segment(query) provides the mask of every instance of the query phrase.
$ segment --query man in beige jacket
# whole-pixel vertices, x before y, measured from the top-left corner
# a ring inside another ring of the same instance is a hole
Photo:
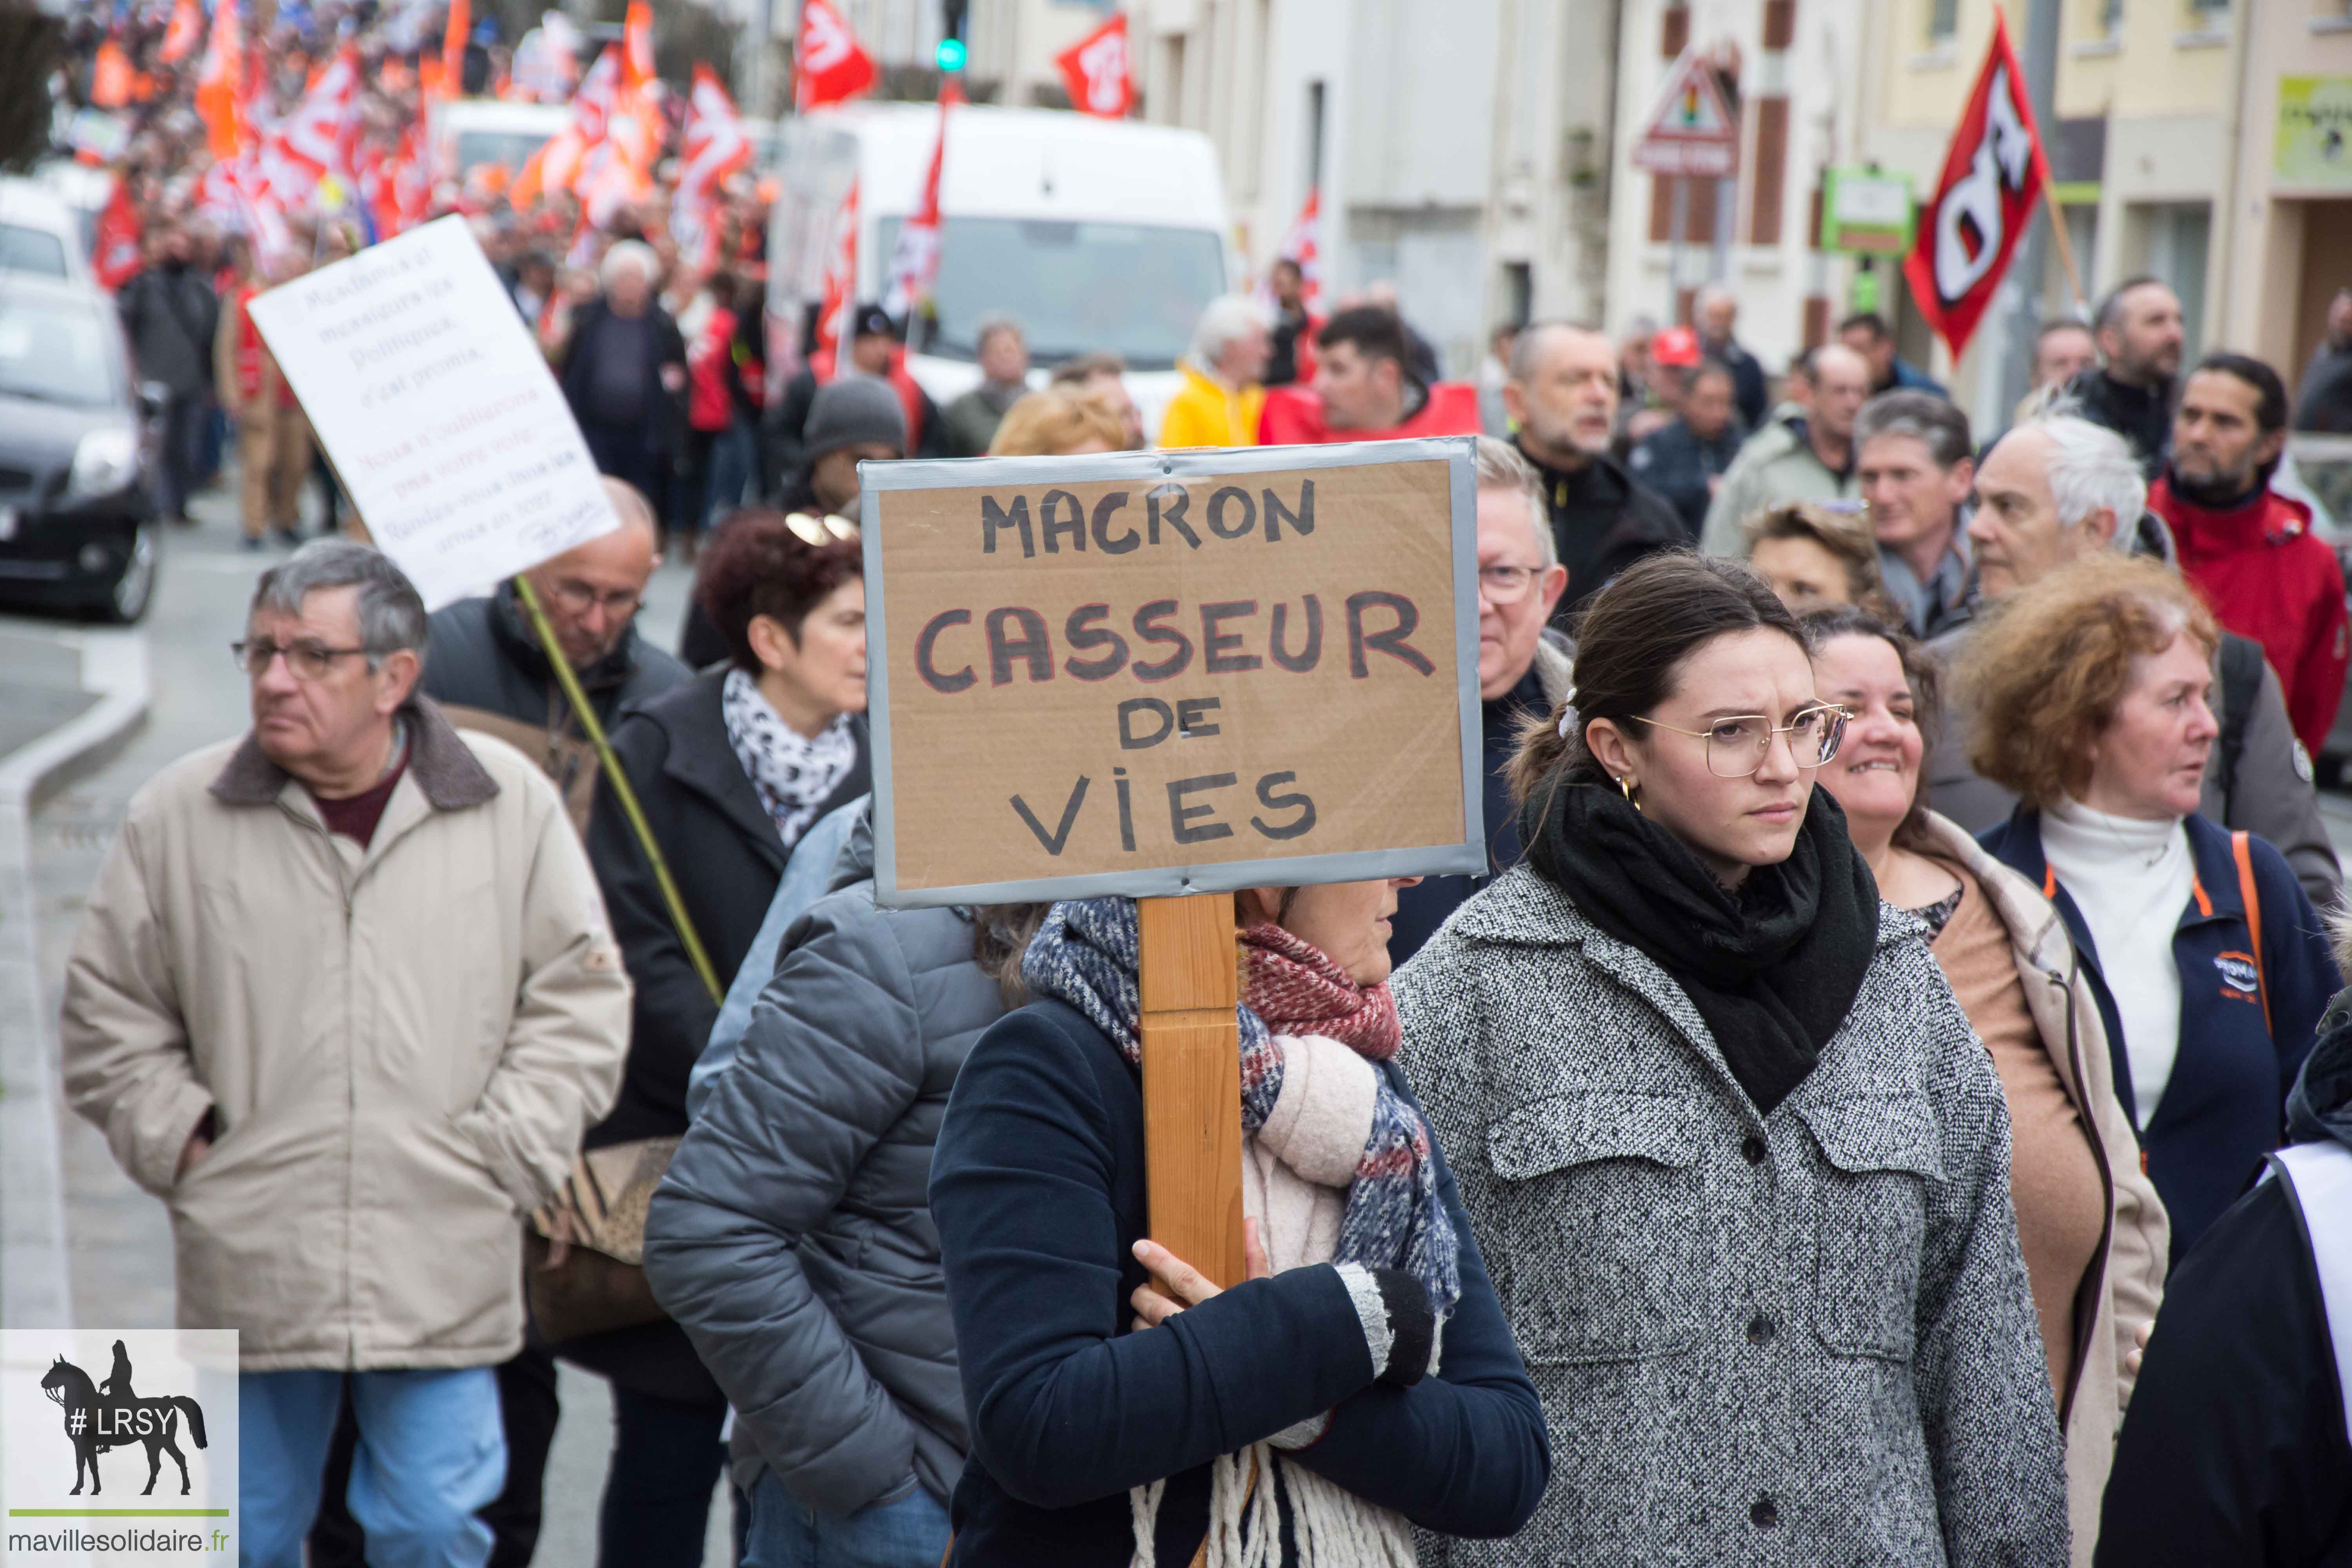
[[[180,1323],[241,1332],[240,1557],[244,1564],[299,1568],[346,1373],[362,1437],[348,1497],[377,1564],[483,1564],[492,1540],[474,1511],[498,1493],[506,1463],[492,1370],[521,1344],[520,1216],[553,1194],[583,1132],[613,1102],[628,1034],[629,990],[589,866],[551,786],[522,755],[498,741],[460,734],[415,690],[426,624],[416,591],[387,559],[359,543],[323,539],[262,576],[236,655],[251,681],[254,730],[171,764],[136,796],[94,891],[69,967],[64,1007],[65,1084],[73,1107],[103,1130],[120,1163],[171,1208]]]

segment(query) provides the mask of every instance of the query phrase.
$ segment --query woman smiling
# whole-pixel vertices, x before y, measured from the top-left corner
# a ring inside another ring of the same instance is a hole
[[[1927,736],[1937,731],[1936,674],[1916,643],[1872,616],[1849,607],[1808,616],[1819,694],[1853,715],[1841,750],[1819,777],[1843,809],[1853,843],[1872,868],[1885,900],[1928,924],[1932,951],[1999,1073],[2012,1124],[2011,1191],[2019,1233],[2066,1442],[2074,1562],[2090,1563],[2116,1429],[2137,1371],[2137,1345],[2155,1315],[2166,1273],[2167,1227],[2163,1207],[2141,1167],[2129,1120],[2116,1097],[2098,1007],[2057,912],[2031,882],[1990,857],[1955,824],[1926,809],[1920,788]]]

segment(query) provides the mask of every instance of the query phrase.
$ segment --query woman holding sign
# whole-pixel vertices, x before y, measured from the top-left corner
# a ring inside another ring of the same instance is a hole
[[[1388,977],[1387,940],[1399,882],[1377,881],[1240,894],[1245,989],[1238,1017],[1251,1279],[1223,1293],[1145,1237],[1137,907],[1108,897],[1054,905],[1023,961],[1032,1002],[994,1026],[966,1058],[936,1145],[931,1186],[973,1445],[953,1506],[955,1564],[1182,1564],[1412,1563],[1413,1526],[1464,1536],[1508,1536],[1533,1511],[1549,1474],[1541,1416],[1444,1163],[1394,1060],[1401,1037]]]
[[[1678,552],[1637,563],[1595,597],[1581,624],[1572,701],[1531,729],[1513,768],[1528,860],[1457,913],[1398,979],[1409,1066],[1440,1140],[1459,1153],[1463,1196],[1544,1402],[1560,1479],[1529,1527],[1489,1563],[1733,1562],[2043,1565],[2068,1562],[2067,1503],[2060,1431],[2009,1194],[2009,1121],[2000,1083],[1913,918],[1887,909],[1816,773],[1837,753],[1847,715],[1819,701],[1804,632],[1763,582],[1743,566]]]

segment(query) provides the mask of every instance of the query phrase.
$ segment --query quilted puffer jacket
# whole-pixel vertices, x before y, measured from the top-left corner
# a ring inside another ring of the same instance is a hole
[[[748,1446],[803,1505],[833,1513],[853,1512],[913,1477],[944,1503],[961,1475],[970,1442],[935,1226],[927,1199],[934,1144],[951,1088],[969,1048],[1004,1009],[998,985],[975,965],[969,913],[954,909],[883,910],[874,903],[871,829],[862,823],[835,862],[835,887],[786,933],[776,967],[730,1068],[716,1078],[652,1203],[646,1227],[645,1268],[658,1300],[682,1327],[737,1412],[737,1455]]]

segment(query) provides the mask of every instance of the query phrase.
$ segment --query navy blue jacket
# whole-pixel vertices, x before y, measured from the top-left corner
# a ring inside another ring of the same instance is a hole
[[[1328,1409],[1335,1412],[1326,1436],[1291,1457],[1351,1493],[1445,1535],[1507,1537],[1531,1517],[1548,1485],[1550,1463],[1543,1414],[1482,1262],[1450,1172],[1438,1161],[1439,1191],[1461,1244],[1462,1298],[1444,1331],[1440,1373],[1406,1389],[1375,1384],[1362,1324],[1335,1268],[1306,1267],[1235,1287],[1152,1330],[1132,1333],[1129,1296],[1145,1279],[1130,1250],[1146,1233],[1139,1076],[1112,1041],[1070,1006],[1041,1000],[1000,1019],[966,1058],[936,1143],[929,1197],[940,1236],[973,1448],[953,1500],[954,1563],[1125,1567],[1134,1553],[1128,1488],[1167,1478],[1154,1540],[1159,1563],[1188,1563],[1206,1534],[1210,1462]],[[1408,1090],[1393,1064],[1381,1070],[1400,1096]]]
[[[2186,819],[2196,878],[2173,942],[2182,990],[2179,1055],[2152,1117],[2134,1104],[2127,1051],[2119,1016],[2080,909],[2048,868],[2042,847],[2038,811],[2021,805],[2007,822],[1979,836],[1987,850],[2043,888],[2062,914],[2086,971],[2106,1029],[2119,1096],[2140,1134],[2147,1171],[2171,1218],[2171,1261],[2177,1267],[2210,1224],[2242,1194],[2284,1134],[2284,1104],[2331,996],[2341,984],[2320,919],[2285,860],[2263,839],[2250,840],[2263,931],[2261,976],[2268,983],[2269,1027],[2254,978],[2249,930],[2230,832],[2196,815]]]

